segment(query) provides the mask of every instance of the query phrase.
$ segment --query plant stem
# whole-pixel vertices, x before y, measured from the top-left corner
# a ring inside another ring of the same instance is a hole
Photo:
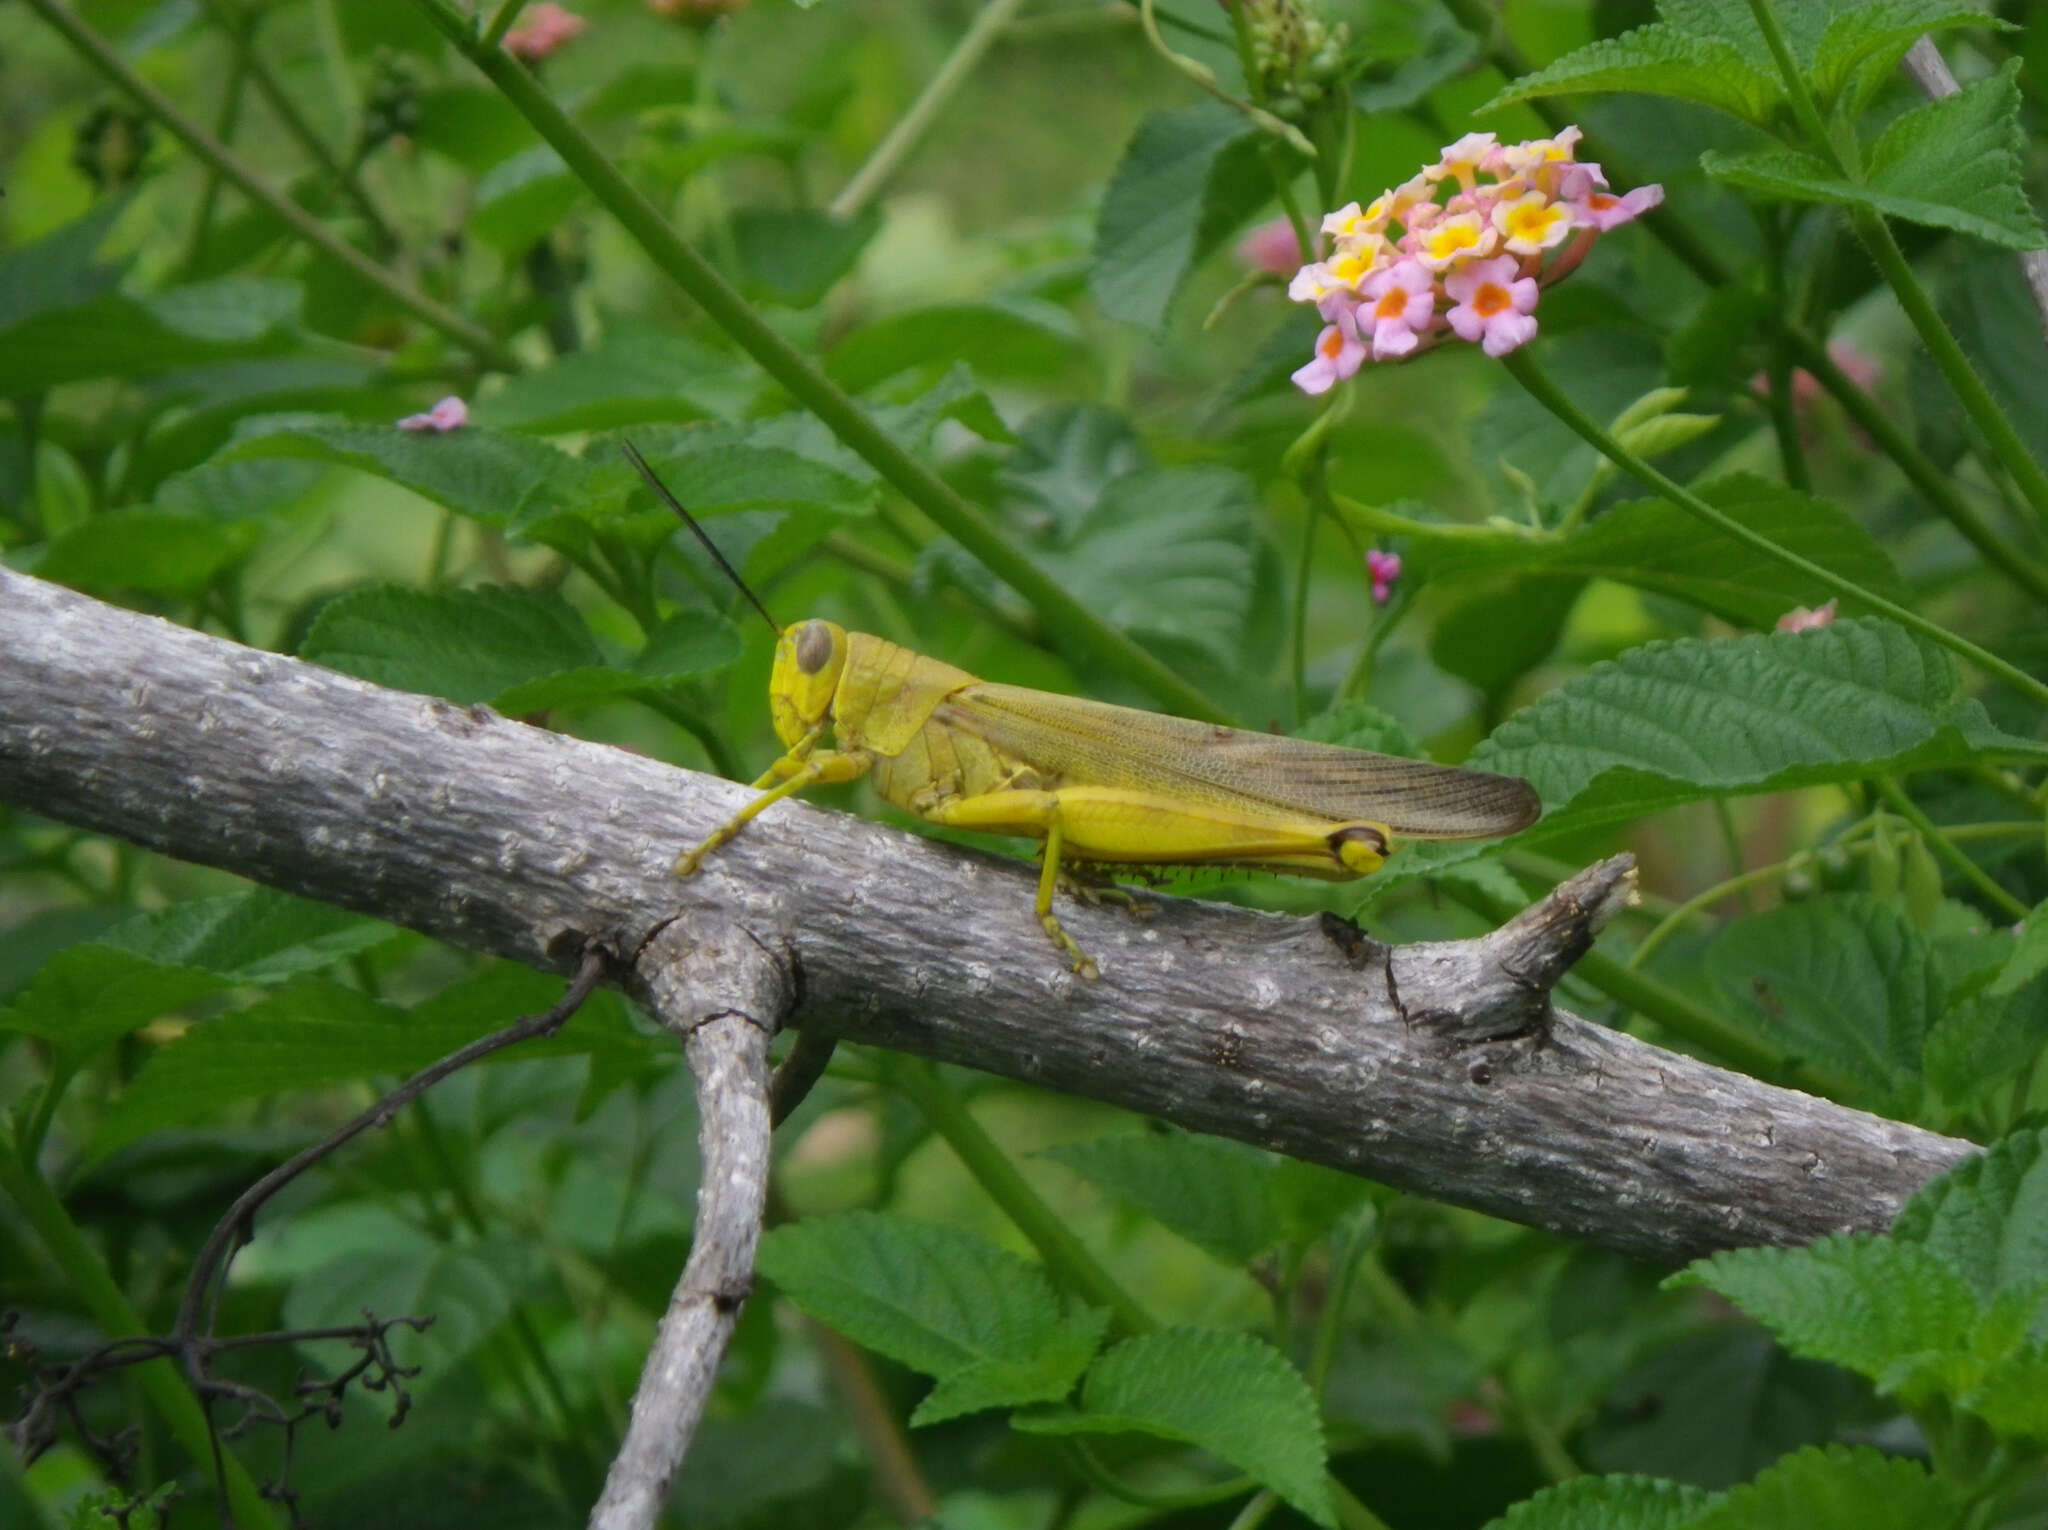
[[[2026,919],[2030,908],[2000,885],[1945,835],[1895,781],[1889,778],[1880,778],[1874,783],[1879,794],[1890,808],[1909,823],[1935,853],[1945,860],[1993,906],[2015,921]]]
[[[442,0],[415,0],[427,16],[518,109],[659,268],[781,385],[902,494],[1037,609],[1049,629],[1064,636],[1180,714],[1218,723],[1232,720],[1201,692],[1120,631],[1109,626],[1034,564],[1003,532],[873,421],[858,403],[828,379],[756,312],[695,249],[687,244],[518,62],[502,51],[480,51],[465,17]]]
[[[33,1165],[18,1156],[12,1143],[0,1135],[0,1189],[6,1190],[60,1269],[71,1293],[109,1339],[149,1337],[149,1330],[47,1182]],[[147,1361],[133,1368],[140,1388],[179,1445],[203,1474],[212,1471],[216,1465],[215,1443],[206,1414],[170,1358]],[[217,1465],[235,1521],[246,1530],[282,1530],[279,1520],[238,1458],[221,1450]]]
[[[1908,318],[1957,399],[2025,500],[2048,526],[2048,472],[2037,462],[1976,372],[1915,276],[1883,218],[1874,212],[1851,209],[1852,226],[1879,267]]]
[[[846,222],[858,217],[899,170],[928,133],[931,126],[1023,4],[1023,0],[988,0],[911,105],[829,205],[828,214]]]
[[[1852,206],[1847,210],[1851,226],[1873,259],[1954,394],[2028,504],[2048,524],[2048,472],[2033,457],[1977,374],[1913,273],[1882,215],[1868,207]],[[1768,0],[1749,0],[1749,8],[1778,66],[1789,103],[1810,147],[1846,179],[1860,184],[1863,172],[1852,135],[1831,135]]]
[[[238,60],[250,75],[267,104],[304,151],[318,164],[326,177],[341,187],[369,225],[381,253],[389,254],[400,246],[398,235],[376,205],[357,172],[357,162],[344,163],[331,152],[256,47],[256,31],[262,16],[242,10],[238,0],[204,0],[205,6],[229,40]]]
[[[111,81],[144,106],[193,152],[293,233],[341,264],[417,318],[501,370],[518,370],[518,361],[487,330],[411,288],[262,181],[252,169],[182,113],[168,97],[137,75],[108,43],[86,25],[60,0],[25,1]]]
[[[2048,685],[1970,641],[1755,532],[1693,494],[1627,450],[1573,402],[1523,349],[1502,358],[1509,372],[1534,397],[1583,439],[1660,495],[1726,535],[1945,648],[2000,679],[2042,706],[2048,706]]]
[[[928,1062],[907,1056],[888,1059],[888,1078],[959,1157],[976,1181],[1035,1247],[1058,1282],[1090,1302],[1108,1309],[1117,1328],[1129,1336],[1153,1331],[1159,1325],[1104,1268],[1024,1178]]]
[[[1983,515],[1956,490],[1952,477],[1936,466],[1877,401],[1842,369],[1824,344],[1800,327],[1788,325],[1784,334],[1800,365],[1822,385],[1852,419],[1898,467],[1913,486],[1996,568],[2044,605],[2048,607],[2048,569],[2003,537]]]

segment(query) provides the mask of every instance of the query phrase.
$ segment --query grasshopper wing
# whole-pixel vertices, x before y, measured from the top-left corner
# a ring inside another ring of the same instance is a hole
[[[1192,802],[1240,805],[1256,803],[1338,823],[1361,820],[1382,824],[1399,837],[1447,839],[1498,837],[1520,831],[1538,820],[1542,807],[1531,785],[1517,778],[1233,728],[983,681],[951,693],[934,714],[949,725],[980,736],[996,749],[1035,768],[1050,787],[1065,784],[1125,787],[1170,793]]]

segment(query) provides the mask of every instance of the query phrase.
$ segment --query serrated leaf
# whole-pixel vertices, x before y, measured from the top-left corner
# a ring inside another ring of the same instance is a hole
[[[1989,992],[1973,995],[1951,1006],[1930,1031],[1924,1051],[1923,1071],[1928,1085],[1953,1111],[1963,1111],[2016,1076],[2048,1043],[2048,985],[2007,996]]]
[[[1821,604],[1833,590],[1747,547],[1663,500],[1640,500],[1622,504],[1564,538],[1529,537],[1505,531],[1496,537],[1475,537],[1464,527],[1435,536],[1419,531],[1407,540],[1418,574],[1455,580],[1510,570],[1523,581],[1541,574],[1575,581],[1602,577],[1689,602],[1734,622],[1767,631],[1793,606]],[[1893,601],[1907,600],[1906,588],[1888,554],[1854,518],[1834,504],[1746,474],[1734,474],[1700,486],[1700,495],[1739,523]]]
[[[1694,31],[1666,20],[1592,42],[1515,81],[1480,109],[1488,113],[1512,103],[1550,95],[1627,91],[1672,97],[1720,109],[1751,123],[1765,124],[1783,95],[1768,55],[1756,56],[1762,42],[1752,23],[1720,36]],[[1661,8],[1667,16],[1674,8],[1668,4]],[[1687,9],[1706,11],[1712,7],[1698,6]]]
[[[390,924],[263,887],[222,897],[192,900],[126,921],[100,937],[102,944],[163,965],[204,969],[231,983],[268,985],[323,969],[392,940],[400,933]]]
[[[252,521],[228,522],[209,517],[147,507],[88,517],[55,536],[35,570],[39,577],[98,594],[139,591],[190,597],[197,595],[249,555],[265,535],[265,527]]]
[[[1840,1234],[1800,1249],[1754,1248],[1727,1251],[1691,1265],[1673,1283],[1702,1284],[1728,1298],[1765,1325],[1795,1354],[1844,1366],[1875,1380],[1883,1391],[1899,1391],[1909,1405],[1927,1400],[1930,1389],[1944,1390],[1967,1376],[1967,1351],[1980,1314],[1980,1305],[1963,1278],[1933,1252],[1918,1242]]]
[[[283,457],[332,463],[378,476],[499,531],[515,532],[544,517],[578,510],[589,498],[590,470],[581,461],[544,442],[525,435],[470,427],[444,434],[402,432],[396,429],[320,419],[276,418],[251,420],[217,461]],[[617,480],[622,493],[627,478],[622,466]]]
[[[584,196],[583,185],[550,146],[538,145],[496,163],[476,181],[472,204],[463,222],[465,232],[509,255],[521,254],[566,218]]]
[[[1861,105],[1920,36],[1958,28],[2004,28],[2007,24],[1988,11],[1962,8],[1948,0],[1868,0],[1836,9],[1814,49],[1811,66],[1811,86],[1822,103],[1830,103],[1847,93],[1852,107]]]
[[[38,1036],[50,1041],[72,1066],[132,1030],[224,987],[224,980],[209,972],[160,964],[125,951],[90,943],[66,948],[50,958],[0,1016],[0,1029]]]
[[[1327,1461],[1320,1418],[1308,1384],[1276,1349],[1252,1335],[1217,1328],[1168,1328],[1115,1345],[1088,1371],[1079,1408],[1021,1414],[1012,1423],[1029,1432],[1070,1434],[1140,1432],[1190,1444],[1233,1464],[1322,1526],[1336,1525],[1326,1482]]]
[[[1717,1499],[1698,1488],[1646,1477],[1617,1475],[1578,1478],[1543,1490],[1487,1524],[1484,1530],[1690,1530],[1698,1516]]]
[[[1127,417],[1102,405],[1083,404],[1047,408],[1028,418],[1019,434],[1019,444],[996,478],[1003,489],[1051,515],[1056,532],[1069,536],[1090,514],[1111,482],[1128,474],[1150,468],[1153,464]]]
[[[1707,954],[1706,969],[1751,1030],[1785,1052],[1860,1081],[1885,1108],[1904,1113],[1917,1103],[1923,1053],[1928,1035],[1944,1005],[1944,986],[1919,931],[1894,904],[1853,895],[1789,904],[1730,923],[1716,937]]]
[[[1955,1523],[1963,1501],[1943,1479],[1932,1477],[1920,1462],[1886,1455],[1870,1447],[1831,1446],[1803,1449],[1767,1469],[1752,1482],[1729,1490],[1715,1504],[1687,1524],[1687,1530],[1921,1530]]]
[[[10,304],[22,317],[0,330],[0,396],[32,396],[62,384],[100,377],[140,377],[229,356],[246,356],[277,350],[288,344],[298,319],[302,291],[296,282],[238,276],[136,296],[83,283],[68,295],[92,292],[74,306],[52,306],[22,313],[27,304]],[[39,245],[18,255],[17,261],[30,261]]]
[[[1274,1160],[1253,1148],[1212,1137],[1174,1132],[1121,1135],[1047,1149],[1043,1155],[1064,1165],[1123,1203],[1149,1216],[1231,1266],[1241,1267],[1279,1242],[1283,1233],[1274,1205]]]
[[[808,1220],[769,1232],[762,1241],[758,1268],[800,1308],[867,1347],[937,1379],[941,1384],[920,1408],[913,1422],[928,1423],[970,1411],[1064,1398],[1094,1353],[1107,1319],[1101,1311],[1065,1312],[1041,1269],[968,1233],[884,1213],[856,1212]]]
[[[791,1517],[792,1501],[825,1491],[832,1482],[843,1423],[838,1413],[791,1399],[771,1396],[736,1417],[706,1419],[697,1432],[671,1495],[671,1511],[678,1522],[697,1530],[741,1530],[775,1524],[796,1525],[806,1521]]]
[[[2014,994],[2048,970],[2048,900],[2033,907],[2021,925],[2014,950],[1989,990],[1993,995],[2002,996]]]
[[[1758,126],[1767,126],[1784,101],[1780,72],[1748,6],[1730,0],[1660,0],[1657,22],[1590,44],[1515,82],[1480,110],[1487,113],[1509,103],[1545,94],[1633,91],[1694,101],[1721,109]],[[1852,103],[1862,101],[1874,77],[1883,73],[1922,32],[1997,22],[1985,13],[1933,0],[1811,0],[1781,10],[1777,18],[1791,54],[1825,109],[1846,92]]]
[[[745,208],[732,215],[730,233],[742,286],[748,293],[798,308],[817,303],[854,265],[879,228],[882,220],[872,208],[851,219],[834,218],[813,210],[782,208]]]
[[[2021,63],[2014,59],[2001,74],[1913,109],[1895,120],[1872,147],[1863,182],[1845,180],[1819,158],[1798,151],[1773,149],[1747,153],[1709,152],[1701,160],[1708,173],[1733,186],[1767,197],[1861,207],[1916,223],[1954,230],[2015,251],[2039,248],[2044,240],[2024,193],[2017,73]]]
[[[1924,1248],[1957,1274],[1986,1303],[2009,1292],[2035,1290],[2048,1280],[2048,1129],[2034,1128],[2013,1133],[1917,1193],[1894,1222],[1892,1237]]]
[[[1202,255],[1268,198],[1272,190],[1260,164],[1261,140],[1241,116],[1213,104],[1153,113],[1141,123],[1103,195],[1089,286],[1100,308],[1107,316],[1152,330],[1162,323],[1183,281]]]
[[[1235,666],[1250,612],[1256,561],[1254,519],[1258,496],[1248,480],[1234,471],[1210,466],[1135,471],[1110,483],[1067,547],[1040,555],[1040,562],[1076,599],[1128,634],[1194,649],[1226,672]]]
[[[1982,1382],[1962,1399],[1963,1405],[1990,1424],[2001,1435],[2037,1441],[2048,1439],[2048,1347],[2037,1346],[1994,1365]]]
[[[615,328],[592,346],[511,378],[501,390],[474,404],[469,415],[473,426],[545,434],[613,428],[647,421],[742,418],[759,396],[764,383],[752,364],[688,338],[646,328]]]
[[[1748,1480],[1789,1451],[1832,1439],[1843,1424],[1869,1408],[1867,1388],[1859,1379],[1838,1367],[1791,1356],[1757,1326],[1715,1322],[1657,1351],[1615,1383],[1603,1400],[1599,1418],[1578,1444],[1579,1458],[1595,1469],[1668,1477],[1714,1491]]]
[[[155,1049],[117,1103],[100,1120],[91,1156],[99,1157],[155,1129],[210,1120],[224,1103],[278,1092],[388,1073],[408,1074],[440,1054],[407,1028],[405,1012],[353,989],[320,979],[305,978],[279,988],[271,998],[189,1029],[182,1037]]]
[[[585,668],[601,670],[605,660],[579,614],[558,595],[509,586],[432,592],[387,584],[365,586],[338,597],[323,608],[301,646],[300,657],[390,687],[441,696],[460,704],[490,702],[542,678]]]
[[[457,1246],[412,1241],[348,1254],[297,1277],[285,1296],[282,1320],[287,1326],[310,1328],[360,1325],[367,1309],[381,1319],[432,1314],[435,1322],[421,1334],[403,1328],[392,1335],[393,1350],[401,1364],[423,1364],[440,1381],[509,1315],[517,1298],[540,1274],[540,1251],[534,1243],[510,1237]]]
[[[1377,708],[1365,703],[1345,703],[1331,708],[1311,719],[1296,731],[1296,736],[1313,741],[1336,744],[1344,747],[1419,759],[1427,757],[1402,722]]]
[[[1355,1430],[1371,1441],[1413,1444],[1439,1465],[1450,1462],[1453,1447],[1450,1420],[1454,1405],[1476,1393],[1486,1372],[1484,1363],[1450,1335],[1426,1326],[1340,1342],[1325,1385],[1322,1408],[1331,1425]]]
[[[1563,834],[1717,796],[1861,779],[1873,773],[1973,763],[1986,748],[2032,757],[2041,747],[1997,732],[1980,705],[1962,693],[1956,665],[1945,651],[1887,622],[1865,619],[1800,634],[1764,634],[1717,641],[1685,639],[1643,645],[1576,677],[1509,719],[1468,759],[1473,767],[1521,776],[1535,784],[1550,810],[1529,838]]]

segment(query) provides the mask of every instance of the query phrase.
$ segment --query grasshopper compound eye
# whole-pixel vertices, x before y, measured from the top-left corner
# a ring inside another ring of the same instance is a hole
[[[813,677],[823,671],[832,658],[834,647],[830,630],[826,623],[808,620],[799,628],[795,636],[795,657],[799,672]]]

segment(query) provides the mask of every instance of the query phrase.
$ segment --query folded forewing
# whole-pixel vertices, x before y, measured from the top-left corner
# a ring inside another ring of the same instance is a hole
[[[1536,821],[1542,808],[1532,788],[1520,779],[1204,723],[1083,699],[986,682],[953,692],[933,717],[982,737],[1000,751],[1037,769],[1050,783],[1142,788],[1191,802],[1254,803],[1335,822],[1365,820],[1384,824],[1397,835],[1419,838],[1478,838],[1512,834]]]

